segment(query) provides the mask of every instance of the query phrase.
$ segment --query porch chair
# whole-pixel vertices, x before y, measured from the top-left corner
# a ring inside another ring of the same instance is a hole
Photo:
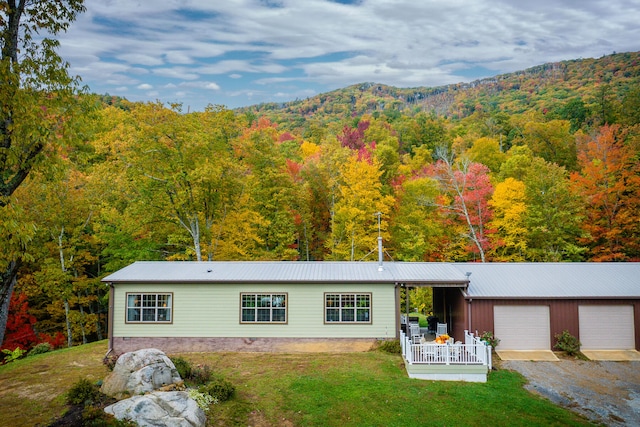
[[[437,323],[436,336],[436,337],[447,334],[447,324],[445,323]]]
[[[422,336],[422,335],[420,331],[420,328],[418,324],[411,324],[410,327],[411,340],[413,344],[420,343]]]

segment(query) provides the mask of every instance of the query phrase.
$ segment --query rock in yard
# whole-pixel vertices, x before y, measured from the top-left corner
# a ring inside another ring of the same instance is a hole
[[[136,396],[122,400],[105,408],[105,412],[111,414],[120,420],[130,420],[142,427],[170,426],[174,427],[204,427],[206,423],[206,415],[193,399],[189,398],[188,393],[183,391],[173,392],[152,392],[142,396]]]
[[[151,348],[123,354],[118,359],[112,372],[105,378],[101,390],[104,394],[119,398],[141,394],[174,384],[181,386],[183,382],[173,362],[160,350]]]

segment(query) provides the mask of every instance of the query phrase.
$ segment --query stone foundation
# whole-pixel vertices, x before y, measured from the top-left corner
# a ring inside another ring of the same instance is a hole
[[[313,338],[156,338],[114,337],[112,341],[113,353],[120,354],[146,348],[157,348],[168,354],[177,353],[200,352],[267,352],[290,353],[337,352],[361,352],[368,351],[374,347],[378,340],[370,338],[327,338],[323,339]]]

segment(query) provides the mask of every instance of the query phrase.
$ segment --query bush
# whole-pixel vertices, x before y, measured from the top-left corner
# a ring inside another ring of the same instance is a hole
[[[83,405],[87,406],[99,401],[101,393],[100,392],[98,386],[85,379],[81,379],[75,383],[67,393],[66,398],[67,404],[76,405]]]
[[[500,341],[500,339],[496,338],[491,331],[484,331],[480,337],[481,340],[486,342],[486,343],[492,347],[492,350],[495,350]]]
[[[113,370],[120,355],[118,354],[113,353],[105,356],[104,357],[102,363],[106,366],[109,371],[113,371]]]
[[[193,383],[197,385],[205,384],[211,379],[212,375],[211,368],[207,365],[199,365],[191,369],[191,374],[188,379]]]
[[[183,358],[178,356],[170,357],[177,370],[181,378],[186,382],[196,385],[201,385],[207,383],[211,378],[212,373],[210,367],[206,365],[198,365],[193,367],[190,362]]]
[[[210,396],[217,402],[223,402],[229,400],[233,395],[235,391],[235,387],[228,381],[222,378],[218,377],[212,380],[198,389],[202,393],[208,394]]]
[[[192,375],[192,367],[190,362],[185,359],[181,357],[170,357],[170,361],[171,360],[175,366],[181,378],[184,380],[190,379]]]
[[[4,364],[9,363],[14,361],[22,357],[26,352],[27,351],[19,347],[16,347],[15,350],[6,349],[2,349],[1,353],[5,355],[3,361]]]
[[[398,340],[386,340],[381,342],[378,348],[381,351],[392,354],[401,354],[401,348],[400,341]]]
[[[557,342],[553,347],[565,352],[570,356],[577,355],[580,351],[581,344],[578,339],[570,334],[568,330],[564,330],[561,334],[556,334],[555,337]]]
[[[53,346],[49,343],[48,342],[44,342],[36,345],[28,352],[27,356],[31,356],[39,354],[41,354],[49,352],[53,350]]]

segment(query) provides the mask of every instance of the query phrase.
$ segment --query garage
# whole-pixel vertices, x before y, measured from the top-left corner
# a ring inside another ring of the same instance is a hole
[[[550,350],[550,325],[549,306],[521,305],[517,306],[499,305],[494,305],[494,335],[500,340],[497,350]]]
[[[582,345],[581,350],[620,350],[635,349],[634,310],[633,305],[579,305],[579,339]]]

